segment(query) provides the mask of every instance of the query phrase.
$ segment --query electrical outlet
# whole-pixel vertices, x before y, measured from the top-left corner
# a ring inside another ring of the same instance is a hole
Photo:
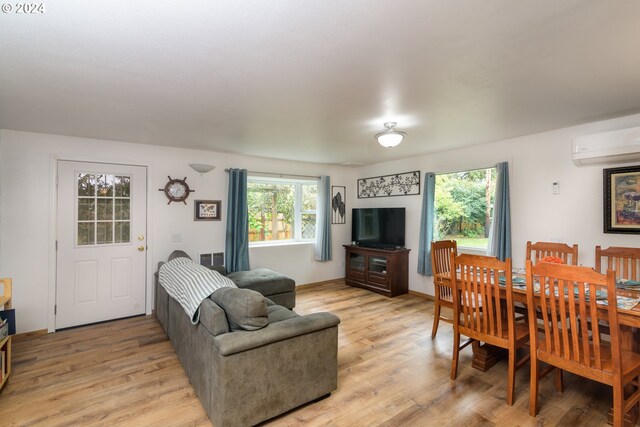
[[[172,233],[171,240],[173,243],[177,243],[181,242],[181,234],[173,234]]]
[[[555,195],[560,193],[559,182],[553,182],[552,185],[552,194],[554,194]]]

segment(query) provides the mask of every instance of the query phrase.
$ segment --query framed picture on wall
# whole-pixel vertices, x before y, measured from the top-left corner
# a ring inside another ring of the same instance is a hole
[[[196,221],[206,221],[221,220],[221,200],[195,200],[194,203],[195,208],[194,219]]]
[[[346,224],[346,186],[332,186],[331,213],[331,224]]]
[[[612,168],[603,170],[604,188],[604,210],[603,214],[604,220],[604,233],[640,233],[640,165],[628,167]]]

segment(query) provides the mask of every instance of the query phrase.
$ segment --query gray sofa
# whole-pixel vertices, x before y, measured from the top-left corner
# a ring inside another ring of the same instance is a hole
[[[210,298],[204,300],[200,307],[200,322],[194,326],[178,302],[173,300],[156,279],[155,313],[168,336],[195,391],[209,417],[216,427],[254,425],[329,394],[337,388],[337,337],[339,318],[329,313],[315,313],[301,317],[292,311],[268,301],[268,326],[252,331],[230,331],[229,323],[224,310]]]

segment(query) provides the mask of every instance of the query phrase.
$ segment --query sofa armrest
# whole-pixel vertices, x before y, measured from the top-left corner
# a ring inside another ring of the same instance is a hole
[[[229,328],[228,321],[224,310],[216,304],[211,299],[207,298],[200,304],[200,323],[214,336],[229,333]]]
[[[244,351],[291,338],[336,326],[340,323],[340,319],[333,314],[324,312],[325,313],[315,313],[308,315],[289,319],[273,323],[259,330],[253,331],[241,331],[224,334],[214,337],[213,341],[219,352],[223,356],[227,356]]]

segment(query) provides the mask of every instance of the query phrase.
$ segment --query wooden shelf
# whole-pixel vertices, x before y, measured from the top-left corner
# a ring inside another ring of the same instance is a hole
[[[5,373],[0,382],[0,391],[4,385],[5,385],[11,374],[12,368],[11,358],[12,354],[12,336],[9,335],[0,341],[0,351],[4,351],[5,355],[4,365],[3,369]],[[8,278],[0,278],[0,285],[3,289],[3,296],[0,296],[0,306],[4,309],[12,309],[12,279]]]

